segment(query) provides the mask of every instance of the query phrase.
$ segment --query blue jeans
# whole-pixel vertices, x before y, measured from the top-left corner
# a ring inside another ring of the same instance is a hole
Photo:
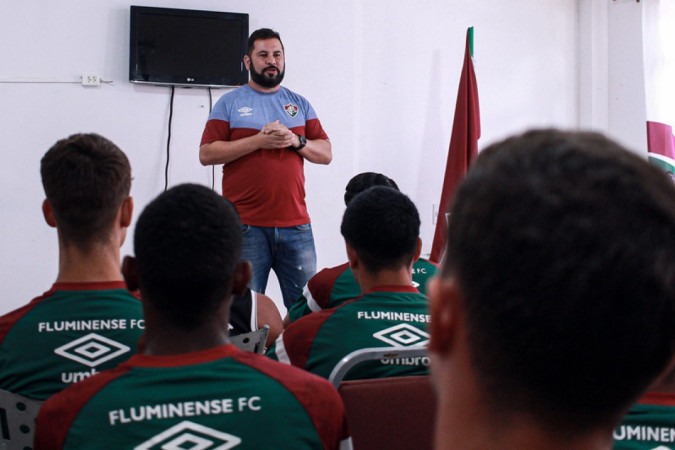
[[[253,267],[253,274],[249,287],[253,290],[264,294],[270,271],[273,269],[279,281],[285,307],[289,308],[298,300],[306,283],[316,273],[316,255],[311,224],[289,227],[259,227],[242,224],[243,238],[242,259],[250,261]]]

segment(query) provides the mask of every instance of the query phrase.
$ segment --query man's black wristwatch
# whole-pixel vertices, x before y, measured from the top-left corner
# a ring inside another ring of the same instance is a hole
[[[301,135],[297,135],[296,133],[296,135],[298,138],[299,142],[299,146],[295,147],[290,147],[292,148],[296,151],[298,151],[302,149],[306,146],[307,142],[306,137]]]

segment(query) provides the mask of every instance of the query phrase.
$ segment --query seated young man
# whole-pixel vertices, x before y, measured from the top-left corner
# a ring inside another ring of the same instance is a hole
[[[229,331],[230,336],[234,336],[248,333],[262,329],[266,324],[269,328],[265,346],[269,347],[276,339],[283,329],[282,320],[278,309],[271,298],[263,294],[251,290],[247,288],[243,295],[233,296],[232,305],[230,310]]]
[[[251,274],[250,263],[241,261],[242,231],[235,208],[226,199],[205,187],[187,184],[175,187],[161,194],[145,208],[137,223],[134,238],[135,258],[124,259],[125,277],[132,288],[139,287],[146,321],[145,345],[143,351],[117,367],[72,386],[47,400],[37,415],[35,449],[144,448],[317,448],[330,449],[351,448],[342,403],[335,389],[327,382],[306,372],[274,362],[264,356],[240,351],[228,342],[228,321],[232,294],[242,295]]]
[[[59,267],[56,282],[47,292],[20,308],[0,317],[0,388],[38,400],[43,400],[73,383],[127,359],[135,352],[144,326],[141,303],[127,290],[120,271],[120,249],[132,216],[133,204],[130,196],[131,170],[127,157],[115,144],[101,136],[93,134],[77,134],[56,142],[43,157],[41,163],[41,177],[46,196],[42,208],[47,224],[56,228],[59,242]]]
[[[672,358],[675,333],[675,186],[664,173],[600,134],[537,130],[499,142],[482,151],[455,194],[450,217],[444,263],[428,290],[432,318],[431,331],[432,376],[438,396],[436,449],[484,448],[530,450],[611,449],[612,433],[626,411]]]
[[[419,234],[420,221],[417,209],[410,199],[396,190],[386,187],[374,187],[356,196],[350,203],[343,216],[341,232],[345,240],[348,259],[351,269],[363,292],[360,296],[335,308],[320,311],[301,318],[288,326],[267,353],[271,357],[327,378],[336,364],[351,352],[362,348],[392,346],[425,346],[428,340],[427,327],[429,319],[427,298],[412,286],[412,264],[419,256],[421,245]],[[346,379],[376,378],[389,376],[422,374],[427,373],[428,358],[417,358],[409,360],[392,359],[360,364],[348,373]]]
[[[310,279],[302,295],[294,305],[289,309],[284,321],[284,327],[301,317],[314,312],[335,307],[360,295],[361,290],[347,262],[338,266],[321,270]],[[374,186],[384,186],[399,190],[398,186],[393,180],[382,174],[371,172],[364,172],[353,177],[347,184],[344,196],[344,200],[346,207],[356,195]],[[413,262],[412,273],[412,285],[424,294],[426,289],[427,280],[436,273],[437,265],[423,258],[419,258]]]

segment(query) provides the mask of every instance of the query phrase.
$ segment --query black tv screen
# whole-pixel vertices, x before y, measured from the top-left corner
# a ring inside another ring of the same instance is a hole
[[[248,73],[241,60],[245,54],[248,36],[248,14],[135,6],[131,6],[130,26],[130,55],[129,78],[131,82],[140,83],[211,87],[237,86],[248,82]]]

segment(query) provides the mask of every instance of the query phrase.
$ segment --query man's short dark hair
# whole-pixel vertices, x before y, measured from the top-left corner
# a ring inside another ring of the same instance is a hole
[[[184,184],[172,188],[161,194],[146,207],[140,216],[135,229],[134,242],[140,289],[145,301],[151,302],[156,310],[174,325],[186,329],[193,329],[218,310],[224,301],[229,299],[234,271],[239,262],[242,244],[242,233],[237,211],[229,201],[206,187],[194,184]]]
[[[368,172],[365,172],[358,174],[351,179],[346,186],[344,198],[345,205],[348,205],[355,196],[367,189],[376,186],[384,186],[399,190],[397,184],[390,178],[380,173]]]
[[[74,134],[55,143],[42,158],[40,171],[46,197],[50,204],[62,239],[65,243],[74,244],[86,250],[94,243],[105,242],[109,235],[115,218],[123,201],[129,196],[131,184],[131,168],[126,155],[111,141],[97,134]]]
[[[419,235],[420,221],[418,211],[414,204],[407,196],[396,190],[388,187],[376,186],[359,194],[351,200],[344,214],[341,226],[341,232],[346,242],[352,246],[358,254],[367,270],[374,273],[384,269],[395,269],[403,265],[411,263],[415,256]]]
[[[283,50],[284,46],[279,33],[271,29],[267,28],[262,28],[253,32],[249,37],[247,44],[247,56],[251,57],[254,47],[255,42],[259,40],[277,39],[281,44]]]
[[[621,414],[663,368],[673,355],[675,280],[675,187],[664,173],[600,134],[537,130],[499,142],[482,151],[457,192],[450,213],[444,276],[457,278],[465,303],[470,351],[486,395],[496,408],[520,409],[541,418],[560,431],[566,424],[581,429],[618,421]]]

